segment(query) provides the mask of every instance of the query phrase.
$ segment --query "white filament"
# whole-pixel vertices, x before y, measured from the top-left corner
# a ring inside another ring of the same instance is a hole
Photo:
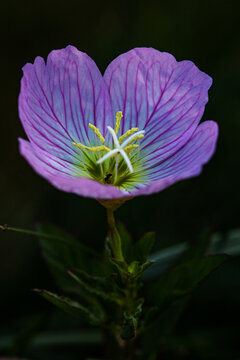
[[[139,131],[133,134],[128,138],[121,144],[121,148],[123,148],[123,149],[138,136],[145,133],[145,130],[140,130],[142,131]]]

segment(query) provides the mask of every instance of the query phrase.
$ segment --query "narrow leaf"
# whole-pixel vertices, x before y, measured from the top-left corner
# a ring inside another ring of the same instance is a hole
[[[194,289],[204,278],[221,265],[227,260],[227,255],[217,255],[189,261],[185,263],[178,265],[165,275],[163,276],[154,284],[150,290],[149,298],[149,302],[152,303],[160,308],[164,307],[171,302],[176,299],[182,297],[187,294],[194,290]]]
[[[47,263],[52,274],[56,281],[58,286],[62,289],[68,291],[74,291],[76,287],[69,277],[66,272],[69,268],[82,267],[88,271],[91,272],[97,269],[100,270],[97,256],[93,255],[93,251],[80,243],[56,227],[48,224],[40,224],[40,222],[37,226],[39,230],[49,234],[56,237],[61,237],[62,241],[55,240],[53,239],[50,241],[45,238],[41,237],[39,239],[40,246],[42,251],[42,254]]]
[[[51,292],[44,290],[34,289],[34,291],[38,293],[43,297],[54,305],[66,312],[76,317],[78,317],[94,325],[97,325],[103,323],[105,319],[104,314],[99,311],[99,308],[97,311],[86,307],[74,300],[70,299],[66,297],[60,296]]]
[[[211,233],[209,228],[206,228],[200,235],[198,241],[191,246],[176,260],[175,265],[180,264],[186,262],[190,260],[197,259],[202,257],[206,254],[209,247],[210,241],[210,237]]]
[[[142,238],[135,244],[133,250],[133,254],[134,260],[138,261],[142,264],[146,262],[148,258],[153,245],[155,241],[155,233],[151,232],[144,234]]]
[[[68,272],[71,277],[85,290],[90,293],[95,295],[98,297],[108,301],[112,301],[118,304],[122,304],[122,299],[121,301],[120,296],[121,295],[116,292],[116,286],[114,290],[113,282],[109,279],[102,277],[93,276],[88,274],[82,270],[80,269],[72,269],[68,271]]]
[[[136,308],[133,314],[128,314],[126,311],[124,314],[124,319],[122,328],[121,333],[120,335],[122,339],[127,340],[131,339],[136,337],[136,332],[138,324],[139,317],[141,316],[142,311],[143,299],[139,299],[139,301],[135,304],[136,306]]]
[[[191,249],[187,243],[182,243],[164,249],[159,251],[152,254],[149,259],[155,260],[155,264],[145,273],[144,278],[145,280],[149,280],[163,273],[170,268],[171,265],[174,264],[179,256],[182,257],[185,251],[187,251]],[[233,229],[225,234],[215,233],[211,236],[208,249],[207,250],[206,255],[214,255],[223,253],[228,254],[234,256],[238,256],[240,253],[240,229]]]
[[[129,263],[130,261],[131,263],[131,254],[133,241],[130,235],[123,224],[121,223],[120,222],[117,226],[117,230],[118,229],[122,244],[122,250],[124,259]]]
[[[159,312],[156,307],[152,309],[151,313],[145,319],[143,330],[143,351],[146,358],[149,356],[149,350],[154,356],[158,351],[159,347],[161,338],[169,335],[174,329],[188,301],[188,297],[184,297],[173,302],[167,309],[162,312]]]

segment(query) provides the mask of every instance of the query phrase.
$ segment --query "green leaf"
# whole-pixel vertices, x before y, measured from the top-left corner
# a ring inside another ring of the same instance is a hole
[[[176,262],[176,261],[179,256],[183,258],[185,252],[192,249],[196,249],[196,247],[190,248],[187,243],[182,243],[164,249],[157,252],[151,255],[149,259],[155,260],[155,264],[145,273],[144,278],[145,280],[149,280],[163,273],[170,268],[171,265]],[[240,229],[234,229],[224,234],[220,233],[216,233],[211,236],[209,244],[206,255],[213,255],[221,253],[228,254],[234,256],[240,255]]]
[[[199,238],[196,243],[191,246],[179,257],[175,263],[175,265],[186,262],[190,260],[197,259],[202,257],[206,254],[210,244],[210,239],[211,233],[209,228],[207,228],[200,234]]]
[[[142,238],[134,245],[133,250],[133,257],[135,261],[139,261],[142,264],[146,262],[148,258],[153,245],[155,241],[155,233],[151,232],[144,234]]]
[[[226,253],[230,255],[236,256],[240,255],[240,229],[233,229],[224,234],[220,233],[216,233],[212,235],[209,251],[210,254],[221,253]]]
[[[187,243],[181,243],[161,250],[152,254],[149,258],[149,260],[151,260],[155,261],[155,264],[145,273],[144,278],[145,280],[149,280],[163,273],[170,268],[171,265],[176,261],[177,257],[181,255],[185,251],[189,248],[188,247]]]
[[[179,265],[174,268],[165,275],[163,276],[151,287],[148,298],[150,303],[157,305],[160,309],[165,307],[173,301],[184,296],[194,290],[194,289],[204,278],[221,265],[228,259],[227,255],[218,255],[214,256],[205,257],[200,259],[195,259]]]
[[[84,330],[68,329],[68,331],[59,330],[53,331],[50,330],[36,333],[29,341],[28,348],[36,350],[43,347],[46,348],[52,347],[71,346],[88,346],[88,345],[92,346],[101,345],[102,343],[102,335],[100,331],[96,329],[92,330],[82,329]],[[3,353],[3,351],[10,349],[15,340],[15,331],[11,334],[7,334],[0,337],[0,352]]]
[[[142,273],[146,271],[149,267],[153,265],[155,262],[154,260],[152,260],[145,262],[142,266]]]
[[[32,346],[41,347],[41,346],[45,347],[64,346],[75,346],[84,345],[82,346],[91,345],[95,346],[102,343],[102,333],[98,330],[89,330],[85,329],[81,330],[75,330],[77,329],[72,330],[68,329],[68,332],[59,330],[57,331],[47,331],[39,334],[35,337],[33,341]]]
[[[127,340],[129,340],[136,337],[136,332],[139,318],[142,312],[142,310],[143,300],[141,299],[140,298],[138,304],[136,304],[136,309],[134,314],[128,314],[126,311],[124,314],[124,318],[122,328],[120,335],[122,339]]]
[[[99,308],[97,309],[92,308],[83,306],[83,305],[76,301],[53,293],[46,290],[33,289],[35,290],[32,290],[38,293],[43,297],[54,305],[66,312],[76,317],[78,317],[88,322],[93,325],[97,325],[102,324],[105,320],[105,316],[103,312],[101,312]]]
[[[123,255],[128,264],[132,264],[134,262],[139,262],[140,264],[144,264],[147,260],[149,256],[150,252],[155,241],[155,233],[151,232],[145,234],[141,237],[139,241],[138,241],[134,244],[133,240],[127,231],[123,224],[119,224],[118,227],[119,234],[121,238]]]
[[[159,312],[157,307],[151,308],[148,315],[145,318],[143,330],[143,350],[146,358],[148,358],[150,352],[153,355],[157,353],[159,347],[160,339],[168,335],[172,332],[176,325],[185,307],[189,297],[185,297],[172,302],[163,312]]]
[[[108,301],[112,301],[116,303],[121,305],[122,304],[122,300],[120,299],[120,295],[116,290],[117,287],[110,278],[106,278],[102,277],[94,276],[88,274],[84,271],[80,269],[72,269],[68,271],[68,272],[71,277],[85,290],[90,293],[95,295],[100,298]]]
[[[131,262],[132,251],[132,247],[133,241],[130,235],[123,224],[121,223],[120,222],[117,226],[118,231],[121,239],[122,245],[122,249],[123,255],[125,260],[129,263]]]
[[[48,224],[39,224],[37,226],[38,230],[56,236],[56,239],[49,240],[44,237],[40,237],[39,241],[43,256],[47,263],[52,274],[60,288],[67,291],[74,291],[76,287],[69,277],[66,272],[69,268],[82,267],[91,273],[95,271],[97,272],[100,270],[100,266],[98,262],[98,257],[93,250],[83,245],[56,227]]]
[[[123,274],[127,275],[128,273],[127,269],[127,265],[124,261],[120,261],[114,258],[112,252],[109,242],[109,238],[107,238],[105,242],[105,253],[106,261],[111,265],[109,269],[108,268],[108,272],[115,268],[115,270],[117,269],[119,273],[119,274]]]
[[[179,264],[158,280],[150,289],[148,295],[148,302],[154,305],[148,311],[145,316],[143,329],[144,339],[144,352],[146,356],[151,348],[152,356],[157,353],[159,344],[161,337],[169,335],[173,330],[189,299],[189,295],[196,287],[202,281],[210,274],[220,266],[227,260],[228,256],[224,255],[210,256],[202,258],[198,258],[201,252],[205,251],[202,245],[197,252],[196,248],[192,254],[193,259]],[[187,255],[184,259],[188,259]]]

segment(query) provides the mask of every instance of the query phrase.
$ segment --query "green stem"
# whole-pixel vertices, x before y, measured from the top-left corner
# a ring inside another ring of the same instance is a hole
[[[116,227],[114,215],[114,210],[110,209],[112,208],[107,208],[107,218],[109,229],[109,239],[112,252],[115,259],[115,260],[119,261],[124,262],[124,258],[122,252],[122,247],[121,240],[120,236]]]

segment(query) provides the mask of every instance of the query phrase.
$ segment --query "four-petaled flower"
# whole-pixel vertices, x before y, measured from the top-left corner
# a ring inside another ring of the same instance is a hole
[[[161,190],[175,182],[199,174],[203,166],[210,158],[214,152],[218,131],[217,123],[210,121],[206,121],[199,125],[208,97],[208,90],[213,80],[200,70],[190,61],[177,62],[172,55],[149,48],[137,48],[119,56],[108,67],[103,77],[92,59],[71,45],[64,49],[53,51],[49,54],[46,64],[41,57],[37,57],[34,64],[25,64],[19,99],[19,114],[29,141],[20,139],[20,151],[36,171],[61,190],[99,199],[115,199],[153,193]]]

